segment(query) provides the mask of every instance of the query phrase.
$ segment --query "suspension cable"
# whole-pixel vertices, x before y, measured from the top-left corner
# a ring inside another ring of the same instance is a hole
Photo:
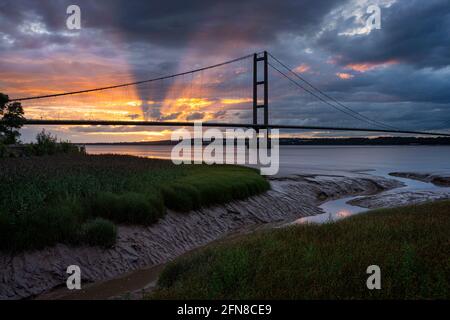
[[[379,121],[370,118],[356,111],[340,102],[336,99],[325,93],[295,72],[291,68],[271,54],[269,54],[272,58],[296,77],[307,84],[313,89],[315,90],[325,97],[333,101],[343,108],[352,113],[357,115],[364,119],[359,119],[366,122],[369,121],[378,126],[386,127],[391,129],[400,130],[397,128],[389,125]],[[299,86],[304,90],[312,94],[311,92],[302,86]],[[347,114],[347,113],[332,105],[336,109]],[[323,98],[320,100],[325,102]],[[331,105],[330,103],[326,102],[327,104]],[[318,98],[314,93],[313,95]],[[276,70],[279,72],[281,70]]]
[[[172,78],[202,71],[222,66],[229,64],[249,58],[253,56],[253,54],[245,56],[227,61],[213,65],[192,70],[175,74],[160,77],[147,80],[140,81],[110,86],[77,91],[67,92],[56,94],[45,95],[29,97],[18,98],[10,99],[10,102],[20,101],[41,99],[61,96],[78,94],[99,91],[118,88],[136,85],[158,81]]]

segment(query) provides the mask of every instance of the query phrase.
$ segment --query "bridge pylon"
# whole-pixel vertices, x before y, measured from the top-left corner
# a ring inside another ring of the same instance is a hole
[[[268,72],[268,54],[266,50],[262,53],[255,53],[253,57],[253,123],[255,126],[259,125],[258,114],[258,109],[263,109],[263,121],[262,126],[256,129],[258,138],[259,136],[259,129],[262,127],[267,130],[267,135],[268,143],[267,147],[270,148],[269,127],[269,118],[268,109],[269,105],[268,98],[269,89]],[[261,67],[261,62],[263,65],[262,80],[260,80],[261,75],[259,75],[258,68]],[[260,89],[262,85],[262,90],[263,96],[260,100]]]

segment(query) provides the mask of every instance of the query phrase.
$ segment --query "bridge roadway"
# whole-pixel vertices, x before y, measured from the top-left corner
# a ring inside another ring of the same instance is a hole
[[[369,132],[403,134],[423,135],[434,136],[443,136],[450,137],[449,133],[426,132],[422,131],[400,130],[375,129],[371,128],[356,128],[336,127],[314,126],[270,124],[266,126],[262,124],[225,123],[211,122],[201,122],[203,127],[239,128],[270,129],[281,129],[304,130],[330,131]],[[97,126],[101,125],[116,126],[138,126],[169,127],[193,127],[196,123],[199,124],[199,122],[182,122],[160,121],[130,121],[108,120],[56,120],[34,119],[27,119],[23,125],[92,125]]]

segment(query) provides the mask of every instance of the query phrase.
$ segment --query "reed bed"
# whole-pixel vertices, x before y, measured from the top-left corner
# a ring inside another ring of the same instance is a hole
[[[180,212],[180,213],[237,199],[242,199],[263,192],[269,188],[268,182],[255,170],[243,167],[224,165],[186,165],[176,166],[171,161],[116,155],[78,155],[74,154],[36,157],[0,159],[0,251],[19,251],[29,249],[35,249],[60,243],[99,245],[112,246],[116,236],[116,224],[126,224],[149,225],[158,221],[166,212],[167,207]]]

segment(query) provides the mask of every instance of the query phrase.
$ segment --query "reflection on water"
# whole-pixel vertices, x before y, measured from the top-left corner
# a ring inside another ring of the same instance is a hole
[[[353,196],[330,201],[324,203],[319,207],[325,212],[322,214],[301,218],[295,221],[295,223],[322,223],[335,221],[367,210],[367,209],[356,206],[351,205],[346,202],[359,197]]]
[[[280,146],[280,175],[304,172],[338,173],[344,171],[366,171],[371,174],[393,178],[403,182],[405,186],[388,192],[427,190],[440,188],[432,184],[414,180],[389,176],[389,172],[422,172],[429,173],[450,172],[450,146]],[[89,154],[111,153],[132,155],[153,158],[170,159],[172,146],[141,146],[119,145],[90,145],[85,147]],[[347,202],[358,197],[349,197],[323,203],[321,207],[325,213],[319,215],[298,219],[298,223],[314,222],[321,223],[332,220],[341,219],[367,210],[367,209],[347,204]]]
[[[86,148],[87,153],[92,154],[121,154],[152,158],[170,159],[171,155],[171,146],[156,146],[122,145],[87,145]]]
[[[339,218],[343,218],[348,217],[352,215],[352,212],[349,210],[344,209],[340,209],[336,214],[337,217]]]
[[[86,151],[90,154],[103,154],[107,153],[114,154],[123,154],[143,157],[164,159],[181,160],[194,160],[194,147],[191,148],[191,153],[182,153],[180,155],[175,151],[173,159],[171,154],[172,150],[172,146],[151,146],[115,145],[86,145]],[[233,150],[234,159],[235,163],[238,163],[237,159],[248,159],[248,149],[237,148],[235,147],[231,150]],[[212,157],[208,156],[209,152],[202,153],[203,161],[212,161],[219,157],[225,159],[226,155],[226,148],[224,148],[223,153],[213,154]]]

